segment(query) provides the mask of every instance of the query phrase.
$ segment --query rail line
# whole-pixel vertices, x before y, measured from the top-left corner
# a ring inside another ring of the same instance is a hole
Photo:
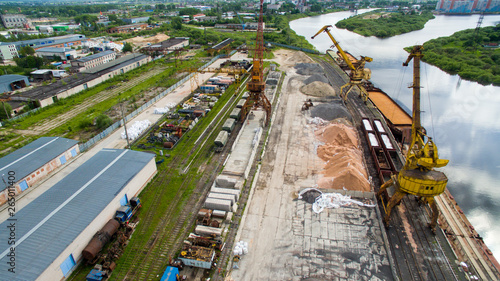
[[[386,230],[391,254],[395,263],[395,278],[401,280],[412,280],[416,281],[431,280],[460,280],[453,268],[447,261],[446,252],[452,252],[442,232],[435,236],[427,227],[427,207],[419,207],[413,196],[406,196],[402,201],[402,206],[394,210],[391,220],[391,227]],[[361,128],[361,118],[377,118],[383,120],[375,107],[369,103],[365,105],[362,100],[355,95],[357,88],[347,99],[346,106],[353,116],[355,127]],[[336,90],[340,91],[340,86],[347,82],[347,75],[338,68],[325,61],[319,61],[323,67],[328,78]],[[360,135],[360,140],[364,147],[363,152],[367,167],[372,177],[374,186],[378,189],[381,183],[376,174],[376,170],[364,136]],[[393,159],[398,169],[403,165],[398,157]],[[382,214],[386,214],[382,206],[379,206]],[[389,132],[387,126],[385,131]]]
[[[185,177],[171,202],[182,202],[183,198],[188,192],[190,186],[197,180],[196,186],[182,210],[176,210],[178,204],[170,204],[160,219],[159,223],[155,228],[149,240],[143,243],[135,243],[129,254],[119,264],[128,269],[126,272],[116,276],[112,276],[112,279],[125,280],[152,280],[165,269],[168,263],[168,259],[180,248],[182,240],[187,235],[187,231],[194,223],[197,211],[201,208],[202,200],[209,191],[211,181],[222,167],[223,161],[229,152],[230,143],[234,141],[236,134],[232,134],[224,150],[213,159],[214,153],[207,148],[212,143],[208,143],[201,147],[194,147],[186,157],[177,156],[170,162],[171,166],[151,184],[156,187],[152,192],[158,192],[149,208],[146,216],[141,221],[141,231],[134,235],[147,235],[148,226],[152,225],[153,219],[158,215],[155,209],[163,203],[159,201],[168,189],[168,185],[172,183],[170,173],[180,173],[185,162],[198,150],[204,150],[209,153],[208,158],[217,163],[216,165],[206,165],[204,158],[200,157],[196,158],[192,166],[197,168],[205,166],[202,177],[198,179],[194,177]],[[202,138],[208,138],[212,133],[214,128],[220,127],[222,122],[218,121],[215,125],[210,125],[207,130],[202,132]],[[235,105],[238,99],[233,96],[228,101],[222,110],[226,113]],[[176,149],[187,149],[187,143],[184,139]],[[195,126],[192,131],[193,135],[201,130],[199,126]],[[234,128],[238,130],[239,126]]]

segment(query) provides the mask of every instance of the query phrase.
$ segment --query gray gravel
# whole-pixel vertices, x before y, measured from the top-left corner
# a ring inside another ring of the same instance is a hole
[[[297,69],[297,73],[302,75],[306,75],[323,74],[324,72],[320,65],[316,63],[299,63],[295,65],[295,69]]]
[[[324,83],[329,84],[329,81],[324,74],[315,74],[304,80],[304,84],[307,85],[313,82],[319,81]]]
[[[323,119],[329,121],[339,118],[344,118],[352,122],[352,117],[344,105],[343,105],[341,100],[336,100],[329,103],[315,104],[310,110],[311,117],[318,117]]]

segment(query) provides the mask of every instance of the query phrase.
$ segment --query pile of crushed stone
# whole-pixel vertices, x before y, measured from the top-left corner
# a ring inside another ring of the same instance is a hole
[[[297,69],[297,74],[305,75],[309,75],[320,74],[324,73],[324,72],[320,65],[316,63],[299,63],[295,65],[295,69]]]
[[[310,108],[310,113],[312,118],[317,117],[322,118],[320,119],[331,121],[340,118],[344,118],[352,122],[352,117],[351,115],[341,101],[335,101],[328,103],[317,104]]]
[[[324,74],[315,74],[304,80],[304,84],[307,85],[309,84],[317,81],[322,82],[328,84],[329,84],[329,81]]]
[[[304,94],[311,96],[319,97],[323,97],[336,96],[335,91],[333,87],[328,84],[319,81],[315,81],[307,85],[301,86],[300,91]]]

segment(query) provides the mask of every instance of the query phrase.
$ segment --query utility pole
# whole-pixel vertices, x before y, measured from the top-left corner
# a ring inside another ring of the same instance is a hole
[[[124,125],[125,132],[127,143],[127,148],[130,149],[130,146],[128,134],[126,124],[125,115],[124,117],[123,101],[122,102],[120,105],[122,117],[123,127]]]

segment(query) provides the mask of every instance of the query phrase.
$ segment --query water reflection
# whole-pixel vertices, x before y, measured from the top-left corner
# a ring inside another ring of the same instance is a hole
[[[437,143],[442,158],[450,159],[450,164],[443,169],[449,178],[449,188],[456,199],[478,231],[485,239],[486,244],[491,248],[497,258],[500,258],[500,237],[495,233],[500,233],[500,226],[493,227],[500,219],[500,194],[497,190],[500,185],[500,151],[495,144],[500,138],[500,97],[500,87],[484,86],[474,82],[463,81],[456,75],[449,75],[433,66],[422,63],[422,122]],[[428,22],[424,29],[386,39],[380,39],[373,37],[366,38],[345,30],[333,28],[331,32],[342,48],[356,56],[370,56],[375,60],[366,66],[372,70],[372,82],[378,87],[382,89],[406,108],[411,108],[411,89],[406,88],[412,81],[412,67],[402,67],[408,55],[402,48],[423,43],[431,39],[450,35],[458,31],[476,27],[479,15],[461,16],[445,16],[441,15]],[[305,36],[321,53],[333,45],[328,36],[319,35],[313,40],[309,38],[325,25],[333,25],[339,20],[354,15],[347,11],[291,21],[290,26],[297,34]],[[484,16],[482,26],[492,26],[500,23],[500,15]]]

